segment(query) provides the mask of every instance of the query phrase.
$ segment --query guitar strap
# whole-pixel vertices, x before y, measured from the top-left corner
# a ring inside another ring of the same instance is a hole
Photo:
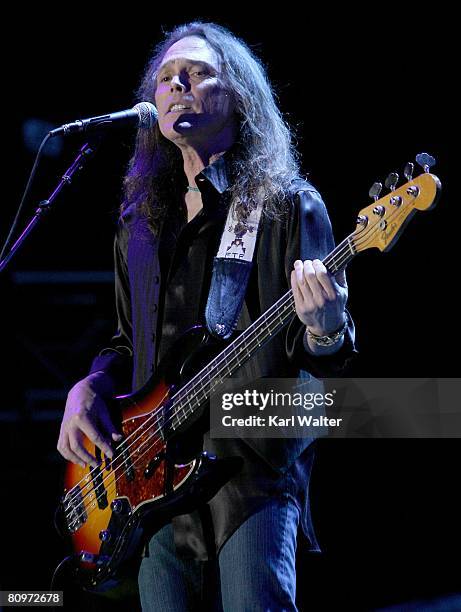
[[[207,327],[211,334],[226,340],[232,333],[236,326],[243,304],[248,283],[252,268],[257,238],[261,220],[262,204],[259,204],[243,222],[235,219],[234,206],[230,206],[217,254],[214,259],[211,284],[205,311],[205,315]]]

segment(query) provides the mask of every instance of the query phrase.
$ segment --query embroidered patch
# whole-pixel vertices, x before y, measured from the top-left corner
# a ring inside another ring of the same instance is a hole
[[[259,206],[253,210],[247,219],[243,221],[235,221],[233,217],[233,213],[232,209],[229,211],[217,256],[218,258],[235,259],[251,262],[253,258],[254,249],[255,249],[257,233],[262,207],[263,206]]]

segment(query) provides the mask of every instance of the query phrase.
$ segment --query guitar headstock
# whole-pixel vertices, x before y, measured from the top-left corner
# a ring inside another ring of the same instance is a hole
[[[353,244],[354,250],[358,252],[375,247],[383,251],[389,250],[398,239],[406,224],[417,210],[429,210],[435,206],[441,190],[441,183],[438,177],[429,172],[430,168],[435,162],[434,158],[425,153],[421,153],[416,158],[417,162],[423,167],[423,173],[415,178],[412,177],[413,169],[413,163],[407,164],[404,174],[409,181],[400,187],[396,188],[398,177],[397,173],[391,173],[386,181],[386,187],[390,188],[390,192],[385,196],[378,199],[382,187],[381,183],[375,183],[370,190],[370,195],[376,201],[359,211],[356,230],[350,235],[349,239]]]

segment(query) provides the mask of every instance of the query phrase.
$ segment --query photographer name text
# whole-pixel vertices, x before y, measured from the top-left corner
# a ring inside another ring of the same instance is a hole
[[[304,427],[338,427],[344,419],[340,418],[330,418],[325,416],[315,417],[311,415],[294,415],[287,417],[280,417],[276,415],[265,417],[252,415],[244,418],[233,417],[229,415],[225,415],[222,419],[222,425],[226,427],[293,427],[297,426]]]

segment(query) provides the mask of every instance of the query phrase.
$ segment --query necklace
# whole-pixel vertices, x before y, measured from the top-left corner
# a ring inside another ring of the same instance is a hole
[[[196,192],[200,192],[200,189],[197,187],[187,186],[187,190],[190,191]]]

